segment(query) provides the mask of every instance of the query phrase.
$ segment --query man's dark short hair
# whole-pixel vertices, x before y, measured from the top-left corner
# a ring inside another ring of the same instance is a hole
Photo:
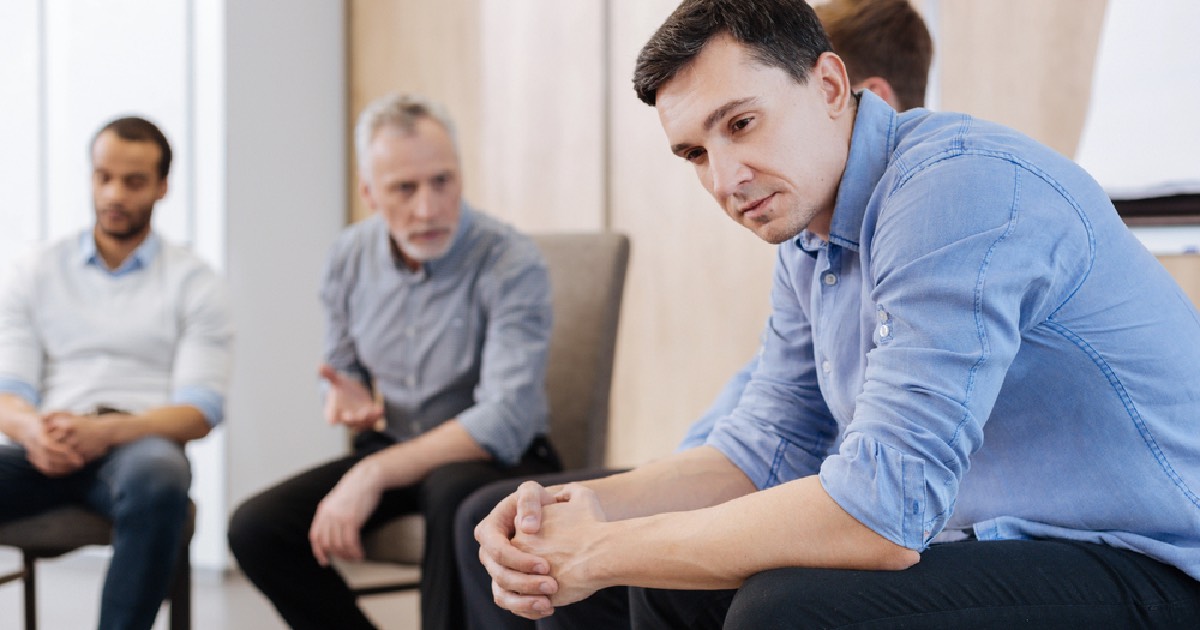
[[[97,139],[105,132],[112,131],[122,140],[140,142],[154,142],[160,149],[160,158],[158,166],[158,174],[161,181],[166,179],[170,169],[172,158],[172,150],[166,137],[158,127],[148,120],[135,116],[128,116],[112,120],[99,129],[92,139],[91,148],[93,148]]]
[[[638,98],[653,107],[658,90],[696,57],[708,41],[718,34],[726,33],[749,48],[754,58],[767,66],[781,68],[800,84],[807,84],[808,74],[822,53],[833,51],[829,40],[812,8],[802,0],[684,0],[659,28],[642,49],[636,62],[633,81]]]

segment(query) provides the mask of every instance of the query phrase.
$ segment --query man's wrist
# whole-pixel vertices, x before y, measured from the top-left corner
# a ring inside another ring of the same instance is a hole
[[[381,493],[385,489],[383,464],[378,460],[378,454],[374,454],[363,459],[350,470],[351,481],[357,485],[376,493]]]
[[[616,522],[598,522],[594,524],[596,536],[596,540],[591,544],[586,546],[588,556],[582,564],[585,573],[584,580],[593,590],[598,590],[619,584],[618,577],[622,545],[610,546],[611,541],[628,540],[623,537],[629,535],[622,532],[622,522]]]

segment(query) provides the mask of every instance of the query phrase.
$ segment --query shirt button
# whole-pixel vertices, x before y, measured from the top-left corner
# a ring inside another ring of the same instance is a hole
[[[822,368],[823,372],[828,373],[832,372],[832,367],[830,361],[824,360],[822,363]]]
[[[826,285],[832,285],[836,284],[838,279],[836,274],[832,273],[828,273],[824,276],[823,280]]]
[[[882,324],[879,329],[879,333],[881,337],[887,337],[890,332],[890,327],[886,324]]]

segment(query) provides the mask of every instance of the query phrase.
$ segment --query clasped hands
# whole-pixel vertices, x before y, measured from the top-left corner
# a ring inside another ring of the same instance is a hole
[[[37,424],[27,433],[24,443],[28,459],[32,465],[44,474],[53,477],[63,476],[75,472],[88,463],[106,454],[111,446],[102,422],[97,416],[80,415],[64,411],[52,411],[38,416]]]
[[[557,490],[547,489],[532,481],[526,481],[476,526],[475,537],[480,544],[479,558],[492,578],[493,598],[497,605],[525,618],[538,619],[549,616],[556,606],[563,606],[583,599],[608,584],[601,584],[595,571],[602,531],[607,519],[594,492],[581,485],[571,484]]]

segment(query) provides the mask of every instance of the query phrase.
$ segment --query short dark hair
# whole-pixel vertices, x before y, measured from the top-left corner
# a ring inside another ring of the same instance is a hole
[[[800,84],[807,83],[809,71],[814,67],[821,54],[832,50],[828,37],[811,7],[802,0],[684,0],[666,20],[643,47],[636,62],[633,81],[638,98],[652,107],[655,103],[657,91],[693,60],[714,36],[726,32],[740,43],[748,47],[755,59],[768,66],[781,68]]]
[[[169,173],[172,159],[172,150],[166,137],[160,129],[155,124],[144,118],[136,116],[127,116],[114,119],[107,123],[98,130],[93,137],[90,148],[94,149],[96,140],[105,132],[112,130],[121,140],[143,142],[154,142],[160,149],[160,158],[158,166],[158,176],[164,181]]]
[[[815,8],[836,53],[844,60],[851,84],[860,83],[869,77],[882,77],[891,85],[901,110],[924,106],[926,89],[933,52],[932,38],[923,19],[907,0],[834,0]]]

